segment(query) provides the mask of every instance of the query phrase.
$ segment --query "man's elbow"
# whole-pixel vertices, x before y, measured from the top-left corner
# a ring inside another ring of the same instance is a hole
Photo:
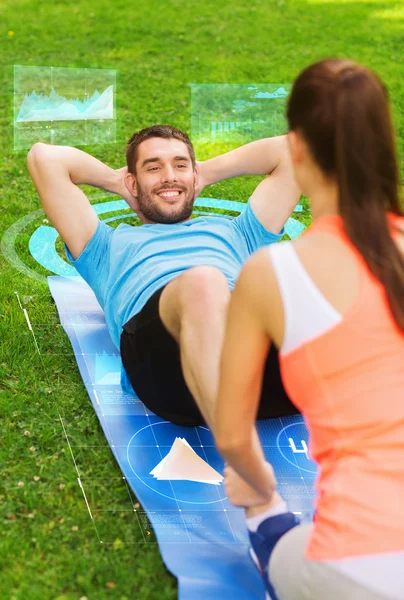
[[[41,164],[45,164],[49,159],[50,155],[50,150],[51,146],[45,143],[41,142],[36,142],[32,147],[28,153],[27,158],[27,167],[32,177]]]
[[[38,156],[43,154],[47,149],[49,147],[48,144],[41,142],[36,142],[31,148],[27,156],[27,162],[30,163],[34,162],[34,161]]]
[[[278,143],[279,161],[279,165],[283,165],[286,163],[288,163],[290,158],[289,151],[288,137],[287,135],[283,135],[278,137]]]
[[[271,138],[267,138],[268,150],[268,155],[272,157],[271,160],[271,165],[267,168],[266,176],[270,176],[276,171],[278,172],[284,165],[289,163],[289,154],[288,137],[285,133],[285,135],[277,136]]]

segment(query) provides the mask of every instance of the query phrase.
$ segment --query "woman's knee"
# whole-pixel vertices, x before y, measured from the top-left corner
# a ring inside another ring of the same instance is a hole
[[[312,524],[304,524],[293,528],[284,535],[277,543],[273,551],[269,562],[268,571],[269,579],[277,594],[280,600],[286,599],[291,600],[304,597],[303,595],[296,596],[298,590],[301,595],[303,584],[301,577],[305,560],[304,555],[307,544],[312,528]]]

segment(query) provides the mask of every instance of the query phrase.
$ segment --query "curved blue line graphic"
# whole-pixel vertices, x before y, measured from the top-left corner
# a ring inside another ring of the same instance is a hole
[[[113,201],[96,204],[92,205],[97,215],[99,215],[111,212],[115,212],[119,210],[130,209],[126,201],[122,199],[122,200]],[[131,213],[126,213],[128,214],[124,216],[130,216]]]
[[[246,203],[244,202],[224,200],[223,199],[209,198],[198,197],[195,202],[194,206],[222,209],[239,212],[241,214],[246,208]]]
[[[292,240],[298,237],[306,228],[307,227],[300,222],[292,218],[289,218],[284,227],[286,232]]]
[[[55,274],[63,276],[76,276],[77,272],[75,268],[59,256],[55,246],[58,235],[57,231],[52,227],[44,226],[40,226],[32,235],[29,241],[29,250],[34,259],[42,266]],[[238,201],[232,201],[220,199],[199,197],[195,202],[194,206],[204,208],[217,208],[237,212],[241,214],[246,208],[246,203]],[[124,199],[92,205],[98,216],[99,215],[116,212],[121,210],[128,209],[128,205]],[[289,218],[285,226],[285,230],[291,239],[297,238],[307,227],[293,218]],[[105,222],[110,222],[115,220],[124,219],[137,213],[132,212],[127,213],[105,219]],[[209,215],[213,214],[202,211],[194,211],[194,214]],[[299,205],[295,208],[295,212],[301,212],[303,208]],[[228,219],[229,215],[217,215]]]
[[[77,275],[76,269],[61,258],[56,251],[55,243],[59,234],[53,227],[40,226],[32,235],[29,241],[29,250],[34,259],[41,265],[50,271],[59,275],[68,276],[73,276]]]
[[[114,217],[110,217],[102,220],[106,223],[122,219],[124,219],[132,215],[129,213],[121,215],[119,215]],[[203,215],[212,216],[213,212],[193,211],[194,216],[195,215]],[[234,217],[227,215],[215,215],[217,216],[229,219],[231,219]],[[133,213],[134,215],[137,213]]]

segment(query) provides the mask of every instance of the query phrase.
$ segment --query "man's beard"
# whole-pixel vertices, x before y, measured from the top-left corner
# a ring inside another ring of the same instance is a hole
[[[154,193],[164,190],[177,189],[182,192],[182,200],[178,202],[178,206],[168,203],[166,212],[157,202],[153,197],[153,192],[149,193],[137,182],[138,203],[140,210],[143,215],[146,219],[155,223],[170,224],[181,222],[189,219],[192,213],[194,203],[195,189],[195,184],[190,189],[182,186],[177,186],[170,188],[166,185],[164,188],[156,189]],[[164,202],[163,197],[160,201]]]

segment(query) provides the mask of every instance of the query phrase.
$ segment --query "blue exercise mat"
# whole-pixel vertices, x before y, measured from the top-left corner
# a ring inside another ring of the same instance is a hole
[[[89,286],[79,277],[56,277],[48,277],[50,290],[57,306],[61,322],[71,342],[81,375],[110,447],[126,480],[146,512],[155,532],[163,560],[170,571],[178,578],[179,600],[204,600],[208,598],[265,599],[265,592],[261,579],[249,556],[244,511],[233,507],[226,498],[223,485],[214,485],[185,481],[163,481],[155,479],[150,472],[168,452],[177,436],[185,438],[198,455],[219,472],[223,473],[223,461],[215,448],[211,433],[206,427],[184,428],[169,423],[147,410],[135,395],[124,394],[119,384],[121,364],[120,357],[107,331],[102,310]],[[308,434],[302,417],[288,417],[258,422],[258,429],[266,456],[274,466],[280,492],[288,502],[291,510],[299,515],[303,521],[312,520],[316,467],[307,454]]]

